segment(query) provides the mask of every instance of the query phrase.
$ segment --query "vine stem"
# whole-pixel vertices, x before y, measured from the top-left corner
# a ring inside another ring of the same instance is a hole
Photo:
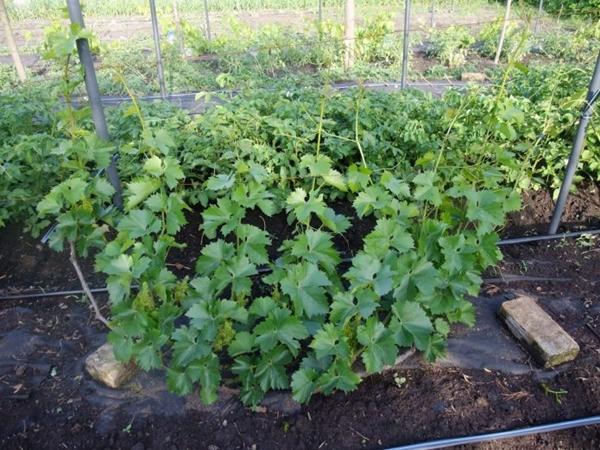
[[[355,116],[355,141],[361,156],[363,167],[368,168],[361,143],[360,144],[359,129],[359,122],[360,102],[362,99],[362,90],[359,97],[357,100]]]
[[[75,246],[73,241],[69,241],[70,251],[70,261],[74,268],[76,272],[81,285],[89,300],[94,311],[96,319],[103,323],[107,328],[111,328],[109,322],[101,312],[96,301],[94,296],[91,291],[84,276],[77,259],[76,255]]]
[[[323,130],[324,113],[325,105],[325,97],[323,96],[321,100],[320,107],[320,115],[317,132],[317,138],[316,155],[318,159],[320,152],[321,142]],[[312,190],[314,190],[316,185],[316,180],[317,179],[313,178],[312,183]]]
[[[131,100],[134,107],[134,109],[139,120],[143,131],[146,127],[142,112],[136,97],[129,87],[127,83],[121,70],[117,68],[114,72],[119,81],[123,86]]]

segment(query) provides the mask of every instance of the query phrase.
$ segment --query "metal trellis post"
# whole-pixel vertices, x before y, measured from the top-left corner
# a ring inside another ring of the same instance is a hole
[[[181,21],[180,14],[179,16],[178,0],[173,0],[172,7],[173,5],[173,13],[175,24],[178,44],[180,53],[183,58],[185,55],[185,48],[184,39]]]
[[[548,233],[553,235],[557,232],[569,193],[578,165],[580,156],[585,143],[586,130],[593,113],[594,103],[600,95],[600,52],[599,52],[594,71],[583,108],[576,136],[574,140],[565,175],[556,204]]]
[[[79,38],[76,42],[78,52],[81,64],[84,69],[84,78],[86,89],[91,107],[92,115],[97,135],[100,139],[108,141],[110,137],[108,130],[100,95],[93,61],[89,46],[88,40],[84,38]],[[116,207],[121,209],[123,204],[122,197],[122,190],[115,159],[113,158],[107,169],[107,176],[115,191],[113,202]],[[70,18],[72,24],[76,24],[83,28],[85,27],[79,0],[67,0],[67,4]]]
[[[160,35],[157,16],[155,0],[149,0],[151,16],[153,36],[156,57],[157,63],[157,68],[160,90],[161,96],[163,99],[167,96],[164,73],[163,63],[160,45]]]
[[[543,6],[544,0],[540,0],[538,11],[534,27],[534,35],[537,35],[539,31],[539,27],[541,19],[541,16],[543,12]]]
[[[435,0],[431,0],[430,9],[430,27],[433,28],[435,24]]]
[[[322,0],[318,0],[318,20],[320,26],[322,22],[323,4]]]
[[[212,40],[211,34],[210,21],[209,15],[208,0],[204,0],[205,21],[205,27],[206,37],[209,41]]]
[[[404,22],[403,45],[402,67],[401,78],[401,88],[405,90],[407,83],[408,62],[409,52],[409,36],[410,20],[411,0],[405,0]]]
[[[26,79],[26,74],[23,63],[18,50],[14,37],[8,14],[4,0],[0,0],[0,18],[3,24],[5,38],[10,51],[11,55],[19,80],[23,83]]]

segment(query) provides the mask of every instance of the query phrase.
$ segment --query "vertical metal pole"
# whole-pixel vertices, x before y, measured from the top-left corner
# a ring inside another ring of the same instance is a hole
[[[534,35],[537,35],[539,31],[539,27],[541,19],[541,16],[543,12],[543,6],[544,0],[540,0],[538,11],[534,27]]]
[[[208,0],[204,0],[205,20],[206,33],[206,37],[209,41],[212,40],[211,33],[210,22],[209,15]]]
[[[14,37],[8,14],[4,0],[0,0],[0,18],[3,24],[5,37],[19,80],[23,83],[26,79],[26,74]]]
[[[600,52],[599,52],[594,72],[589,87],[585,103],[583,107],[578,129],[576,134],[566,170],[565,178],[563,180],[549,229],[548,234],[556,234],[565,206],[566,202],[577,168],[582,150],[585,143],[586,130],[593,113],[594,106],[594,102],[600,94]]]
[[[409,52],[409,36],[410,20],[411,0],[405,0],[404,23],[403,46],[402,68],[401,79],[401,88],[405,89],[407,85],[408,60]]]
[[[350,68],[354,65],[355,37],[355,4],[354,0],[346,0],[345,5],[345,34],[344,38],[345,52],[345,65],[346,69]]]
[[[84,80],[91,108],[97,136],[101,139],[108,141],[110,138],[102,105],[94,65],[87,38],[77,39],[76,43],[80,61],[84,69]],[[123,205],[121,185],[115,159],[113,158],[107,170],[107,176],[115,191],[113,202],[116,207],[121,209]],[[70,18],[72,24],[76,24],[83,28],[85,27],[79,0],[67,0],[67,4]]]
[[[433,28],[435,24],[434,16],[435,12],[435,0],[431,0],[430,9],[430,27]]]
[[[156,8],[155,0],[149,0],[151,16],[153,35],[157,65],[158,76],[161,96],[164,100],[166,98],[167,94],[166,90],[164,72],[163,63],[160,45],[160,34],[158,26],[158,22]]]
[[[503,47],[507,28],[510,17],[510,12],[512,0],[507,0],[506,7],[503,24],[501,31],[500,37],[496,54],[494,61],[494,64],[498,64],[499,62]]]
[[[173,0],[172,4],[173,8],[173,12],[176,30],[179,49],[181,56],[185,58],[185,51],[184,38],[183,34],[181,21],[178,8],[178,0]]]
[[[323,10],[322,12],[323,7],[322,0],[318,0],[318,21],[320,26],[322,22],[322,16]]]

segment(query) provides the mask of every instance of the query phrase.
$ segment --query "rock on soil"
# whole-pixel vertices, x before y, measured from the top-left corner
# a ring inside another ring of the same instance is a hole
[[[88,356],[85,362],[85,366],[88,373],[96,380],[112,388],[119,388],[130,380],[136,374],[136,366],[132,363],[125,364],[117,361],[114,355],[111,343],[106,343]]]

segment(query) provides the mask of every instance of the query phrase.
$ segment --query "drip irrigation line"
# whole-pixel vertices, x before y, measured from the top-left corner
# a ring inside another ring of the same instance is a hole
[[[148,101],[165,100],[170,101],[184,101],[188,99],[194,99],[198,94],[207,93],[211,95],[237,95],[245,89],[239,88],[237,89],[220,89],[209,91],[204,91],[168,94],[164,99],[159,95],[152,95],[136,96],[136,100],[145,102]],[[288,90],[302,91],[327,87],[340,91],[363,87],[368,88],[390,88],[401,89],[401,81],[389,81],[387,82],[374,82],[338,84],[293,87]],[[446,82],[427,81],[409,82],[407,86],[454,87],[462,87],[467,86],[467,83],[456,80],[450,80]],[[102,99],[106,106],[114,106],[121,103],[130,102],[132,97],[126,96],[104,96]],[[284,89],[277,87],[266,87],[258,89],[274,92]],[[73,99],[73,106],[79,106],[86,100],[78,98]]]
[[[387,450],[430,450],[470,444],[500,440],[551,432],[600,424],[600,415],[596,415],[583,418],[533,426],[504,431],[473,435],[461,437],[437,440],[390,448]]]
[[[3,296],[0,297],[1,301],[30,299],[50,297],[63,297],[75,295],[83,295],[84,291],[81,289],[77,289],[71,290],[56,291],[37,293],[19,294],[15,294]],[[94,294],[99,293],[106,293],[109,289],[105,287],[103,288],[94,288],[89,290]]]
[[[535,242],[550,240],[557,240],[568,238],[579,237],[585,235],[600,235],[600,229],[591,230],[572,232],[568,232],[557,234],[546,235],[530,236],[519,237],[515,238],[503,239],[498,242],[498,246],[514,245]]]
[[[500,240],[497,245],[501,246],[514,245],[549,240],[553,240],[584,236],[585,235],[600,235],[600,229],[574,232],[551,235],[531,236],[507,239]],[[18,300],[55,297],[62,297],[74,295],[82,295],[86,293],[81,289],[69,290],[46,292],[15,294],[0,296],[0,301]],[[564,282],[573,281],[568,278],[557,278],[553,279],[549,278],[527,277],[508,275],[502,278],[497,278],[483,279],[484,283],[510,282],[517,281],[545,281]],[[271,267],[263,266],[257,268],[257,275],[261,275],[272,271]],[[104,293],[108,292],[108,287],[91,289],[91,293]],[[351,263],[352,257],[341,258],[341,263]],[[138,289],[138,285],[131,285],[132,290]]]
[[[85,295],[84,289],[75,289],[71,290],[67,290],[31,293],[15,294],[0,296],[0,301],[19,300],[74,296]],[[516,275],[506,275],[500,278],[485,278],[482,280],[483,284],[500,283],[523,282],[571,282],[571,278],[532,277]],[[272,271],[271,267],[264,266],[257,268],[257,272],[254,276],[266,274]],[[94,294],[103,294],[108,292],[108,287],[96,288],[89,289]],[[340,263],[350,263],[353,258],[343,258]],[[129,289],[137,290],[140,286],[132,285]]]

